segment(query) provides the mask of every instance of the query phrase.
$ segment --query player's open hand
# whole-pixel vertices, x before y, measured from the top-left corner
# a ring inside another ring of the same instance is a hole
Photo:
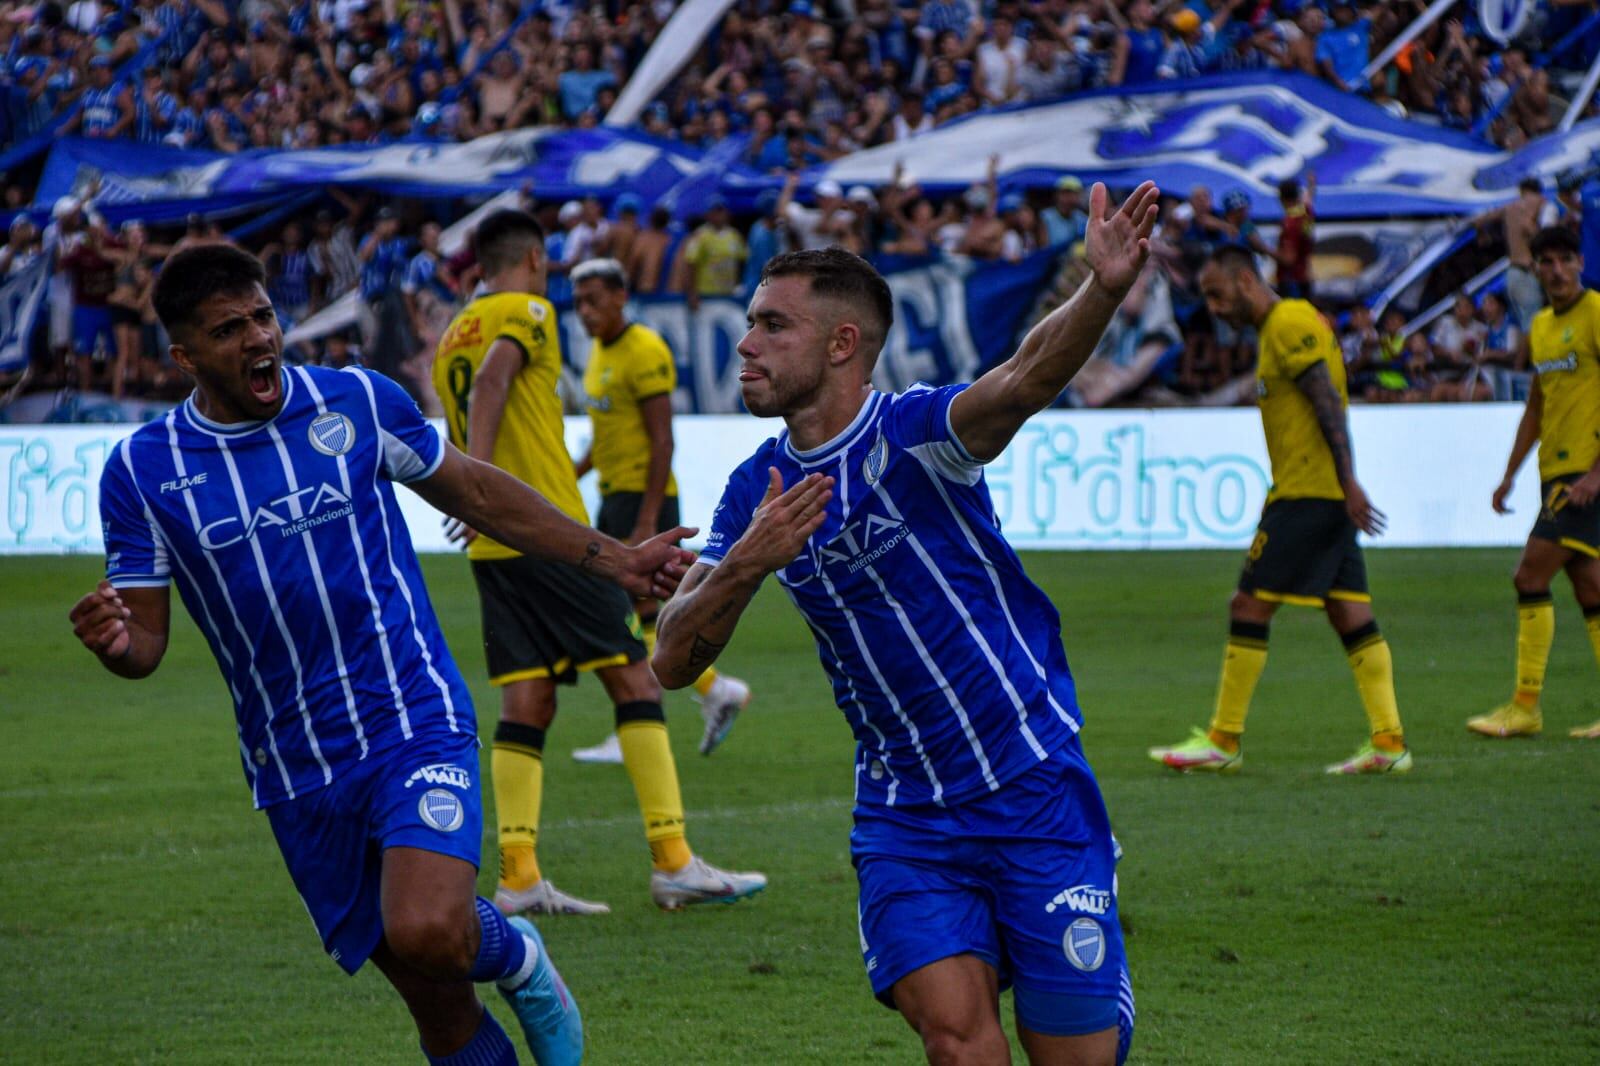
[[[678,541],[694,536],[698,532],[697,528],[680,526],[657,535],[627,548],[622,566],[616,576],[617,583],[636,598],[669,599],[694,560],[694,554],[678,546]]]
[[[478,532],[473,528],[457,518],[446,516],[442,522],[443,532],[448,541],[464,551],[478,536]]]
[[[1386,529],[1386,515],[1372,504],[1361,485],[1353,480],[1345,487],[1345,499],[1347,514],[1360,531],[1371,536],[1381,535]]]
[[[762,573],[772,573],[793,561],[810,537],[822,524],[826,517],[826,507],[832,496],[835,478],[812,473],[784,491],[781,473],[775,468],[769,468],[769,487],[739,543],[741,557],[759,567]]]
[[[1109,203],[1109,195],[1103,183],[1096,182],[1090,192],[1085,257],[1099,285],[1119,297],[1127,293],[1139,276],[1149,252],[1149,240],[1158,215],[1159,190],[1153,182],[1146,181],[1133,191],[1118,209]]]
[[[95,591],[83,597],[69,612],[69,620],[73,623],[75,636],[92,652],[105,659],[117,659],[127,654],[131,647],[132,639],[125,622],[132,616],[109,580],[102,579]]]
[[[1569,485],[1566,496],[1569,504],[1575,507],[1587,507],[1594,503],[1596,499],[1600,497],[1600,475],[1591,470]]]
[[[1514,487],[1514,481],[1510,476],[1501,481],[1495,490],[1492,497],[1492,508],[1498,514],[1504,515],[1513,513],[1512,508],[1507,505],[1507,500]]]

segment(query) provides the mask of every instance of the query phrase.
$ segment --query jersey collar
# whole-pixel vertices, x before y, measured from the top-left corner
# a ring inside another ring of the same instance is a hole
[[[786,453],[803,467],[816,466],[831,460],[839,453],[847,450],[861,434],[877,409],[884,395],[874,390],[869,392],[860,409],[848,426],[833,438],[813,449],[802,451],[794,448],[787,429],[783,435],[783,445]]]
[[[191,393],[181,407],[186,420],[196,429],[216,437],[235,438],[254,432],[270,424],[283,415],[291,400],[297,375],[291,372],[291,368],[285,365],[280,367],[284,389],[283,401],[278,412],[272,419],[229,423],[220,423],[210,419],[200,413],[195,402],[195,393]]]

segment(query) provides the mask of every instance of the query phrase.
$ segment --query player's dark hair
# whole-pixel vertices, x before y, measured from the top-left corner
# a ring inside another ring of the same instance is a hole
[[[1298,179],[1290,178],[1279,183],[1279,196],[1281,201],[1287,203],[1297,203],[1301,197],[1301,185]]]
[[[1259,272],[1253,252],[1246,247],[1235,245],[1226,245],[1218,248],[1211,253],[1208,261],[1228,272],[1244,271],[1259,276]]]
[[[1578,234],[1571,229],[1564,226],[1550,226],[1539,230],[1530,243],[1530,253],[1535,259],[1548,251],[1565,252],[1575,255],[1581,255],[1581,243]]]
[[[247,292],[254,286],[266,287],[266,272],[260,260],[249,252],[230,244],[208,243],[187,248],[166,259],[153,290],[152,301],[158,317],[169,335],[192,322],[199,306],[217,294],[233,295]]]
[[[762,285],[777,277],[800,276],[809,278],[812,295],[844,301],[866,316],[861,326],[871,342],[871,360],[875,362],[877,354],[893,322],[893,301],[887,282],[864,258],[838,247],[782,253],[768,261],[761,274]]]
[[[473,247],[476,259],[485,276],[491,276],[515,264],[531,247],[536,246],[542,251],[545,235],[544,229],[533,215],[519,209],[502,209],[490,214],[480,222],[473,235]]]

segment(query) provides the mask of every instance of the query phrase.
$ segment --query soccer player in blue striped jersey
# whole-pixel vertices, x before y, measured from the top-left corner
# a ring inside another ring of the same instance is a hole
[[[529,922],[506,918],[474,892],[482,832],[475,716],[468,692],[439,630],[391,483],[404,481],[437,508],[529,553],[580,565],[638,595],[669,594],[689,557],[671,544],[682,528],[630,549],[568,518],[527,485],[450,447],[397,385],[368,371],[284,367],[282,338],[259,260],[229,245],[210,244],[177,253],[166,262],[153,299],[178,365],[196,380],[186,403],[122,441],[108,458],[100,487],[108,577],[70,612],[78,637],[113,674],[142,679],[157,668],[168,643],[171,580],[214,653],[235,706],[240,755],[255,805],[265,810],[287,865],[329,955],[351,974],[370,957],[406,1000],[430,1062],[482,1066],[517,1062],[508,1038],[477,1000],[473,982],[496,982],[511,1004],[539,1064],[576,1064],[583,1054],[579,1014]]]
[[[1114,210],[1102,185],[1093,188],[1085,254],[1093,273],[1072,299],[1032,329],[1014,356],[970,385],[878,393],[869,381],[893,317],[889,286],[864,260],[838,249],[789,253],[769,262],[749,307],[750,330],[739,344],[742,396],[752,414],[783,417],[787,428],[734,472],[715,513],[705,549],[660,617],[654,668],[667,688],[688,685],[727,645],[743,610],[767,575],[773,573],[810,626],[837,702],[857,736],[855,825],[850,843],[860,885],[859,924],[863,958],[873,991],[916,1029],[931,1063],[1007,1062],[997,992],[1011,984],[1021,1041],[1032,1063],[1107,1066],[1124,1058],[1133,1032],[1133,1001],[1117,914],[1114,841],[1103,802],[1078,740],[1081,717],[1053,606],[1003,539],[983,473],[1029,417],[1052,401],[1082,366],[1146,260],[1158,191],[1147,182]]]

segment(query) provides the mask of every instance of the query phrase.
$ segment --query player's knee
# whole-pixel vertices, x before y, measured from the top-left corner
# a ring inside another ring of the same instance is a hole
[[[1549,576],[1541,573],[1525,561],[1520,563],[1513,575],[1513,585],[1519,597],[1528,597],[1549,595]]]
[[[1005,1060],[1000,1054],[1007,1050],[1006,1042],[997,1027],[976,1024],[962,1025],[942,1020],[925,1024],[919,1031],[927,1059],[931,1066],[980,1066]]]
[[[397,957],[420,972],[437,979],[460,978],[471,970],[475,955],[472,939],[473,924],[461,920],[460,916],[442,909],[418,909],[387,917],[384,933],[391,949]]]
[[[1270,620],[1275,608],[1273,604],[1242,590],[1237,590],[1230,600],[1230,616],[1233,620],[1256,622],[1265,622]]]
[[[640,661],[608,671],[602,681],[613,703],[618,705],[637,702],[660,703],[663,698],[663,691],[647,660]]]

